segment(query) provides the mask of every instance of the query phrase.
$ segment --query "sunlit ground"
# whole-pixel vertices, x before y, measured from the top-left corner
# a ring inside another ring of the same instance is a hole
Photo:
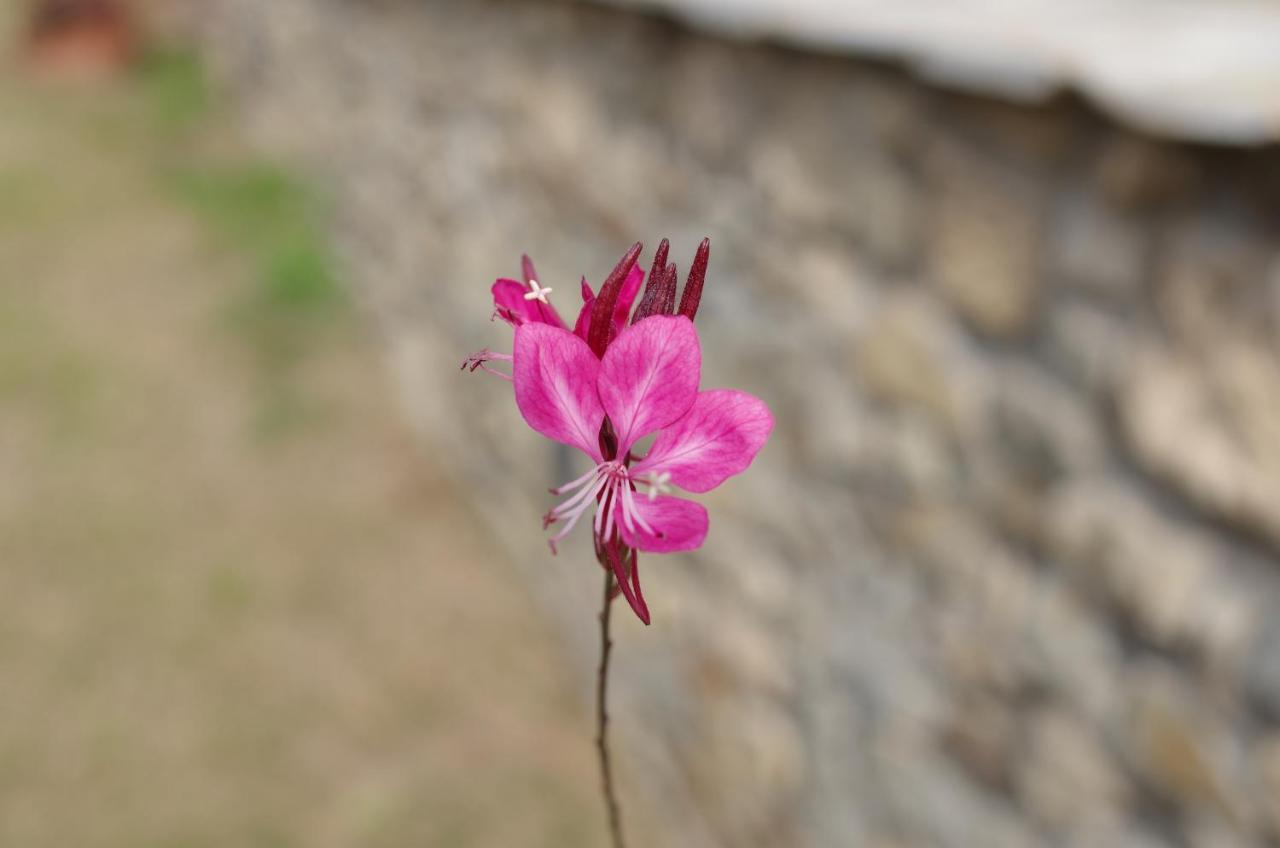
[[[562,846],[598,844],[603,835],[586,714],[527,598],[507,581],[506,564],[400,424],[379,362],[345,297],[316,221],[324,205],[294,177],[254,158],[238,145],[228,117],[212,105],[195,62],[179,54],[154,58],[127,79],[76,87],[5,77],[0,83],[0,690],[0,846]]]

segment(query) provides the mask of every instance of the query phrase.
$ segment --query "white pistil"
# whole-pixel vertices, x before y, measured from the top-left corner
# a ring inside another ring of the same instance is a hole
[[[523,296],[526,301],[531,301],[536,300],[544,304],[549,304],[548,295],[554,290],[550,287],[542,287],[536,279],[530,279],[528,283],[530,287],[531,291],[524,294]]]

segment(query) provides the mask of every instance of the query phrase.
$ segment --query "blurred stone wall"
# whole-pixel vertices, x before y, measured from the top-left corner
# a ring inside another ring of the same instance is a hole
[[[333,193],[334,226],[359,296],[374,316],[410,415],[516,556],[527,584],[562,628],[589,691],[599,576],[584,537],[551,558],[537,521],[569,468],[521,424],[505,384],[456,369],[478,347],[507,348],[507,327],[489,321],[488,285],[530,251],[567,312],[581,272],[597,283],[630,241],[671,235],[682,271],[702,235],[713,237],[712,269],[699,322],[705,346],[704,386],[733,385],[767,398],[778,415],[776,435],[751,471],[710,496],[712,534],[701,553],[644,561],[654,626],[622,623],[615,678],[624,776],[667,846],[1280,846],[1280,156],[1277,151],[1192,148],[1133,135],[1070,101],[1035,110],[934,91],[885,66],[700,37],[660,21],[574,3],[479,0],[208,0],[200,5],[205,45],[263,146],[311,164]]]

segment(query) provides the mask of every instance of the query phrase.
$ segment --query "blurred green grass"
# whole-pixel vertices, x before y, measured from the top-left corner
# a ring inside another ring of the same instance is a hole
[[[103,848],[262,846],[309,848],[598,844],[600,822],[586,721],[535,613],[454,491],[413,447],[381,382],[381,361],[363,346],[324,237],[326,203],[295,172],[246,150],[192,55],[176,51],[152,56],[130,77],[71,88],[0,77],[0,190],[0,300],[0,659],[7,685],[0,706],[0,846]]]
[[[151,48],[140,62],[136,73],[150,106],[152,123],[157,131],[170,135],[192,131],[213,112],[214,97],[202,63],[193,50],[170,46],[160,46]]]
[[[284,333],[318,329],[320,322],[332,319],[345,301],[318,223],[321,208],[314,196],[301,182],[277,166],[259,162],[234,163],[197,162],[177,170],[171,178],[177,193],[229,244],[253,258],[257,286],[247,294],[241,308],[267,323],[260,325],[246,316],[246,327]]]
[[[322,225],[328,207],[308,184],[280,164],[221,150],[201,131],[220,110],[198,57],[190,51],[168,48],[151,52],[136,71],[150,111],[150,124],[165,142],[159,170],[169,190],[195,211],[225,249],[244,255],[252,265],[252,284],[229,299],[225,311],[226,322],[248,342],[260,367],[261,402],[257,422],[261,436],[282,435],[323,415],[323,408],[301,390],[297,373],[324,340],[349,328],[346,295],[339,284]]]

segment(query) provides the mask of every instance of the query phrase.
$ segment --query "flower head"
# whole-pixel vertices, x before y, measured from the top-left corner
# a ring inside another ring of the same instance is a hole
[[[503,278],[496,280],[491,289],[494,300],[494,317],[499,317],[516,327],[529,321],[543,323],[563,328],[564,324],[548,297],[554,289],[541,286],[532,262],[527,255],[522,257],[522,268],[523,284],[515,280]]]
[[[640,249],[638,243],[626,254],[595,296],[583,281],[584,304],[572,333],[547,304],[514,291],[515,281],[501,279],[493,286],[497,313],[515,326],[514,350],[510,358],[486,352],[467,361],[473,370],[492,360],[511,360],[516,405],[524,419],[538,433],[585,453],[593,465],[584,475],[552,491],[566,498],[544,516],[544,526],[564,524],[550,540],[552,550],[590,512],[596,551],[602,563],[615,571],[620,589],[641,619],[648,623],[649,615],[640,590],[637,552],[667,553],[700,548],[708,531],[708,514],[699,503],[669,494],[672,486],[694,493],[707,492],[746,469],[767,440],[774,422],[765,403],[746,393],[730,389],[700,390],[701,346],[693,323],[710,249],[705,240],[699,250],[678,314],[674,314],[675,265],[666,265],[667,242],[663,240],[630,327],[626,323],[644,275],[635,265]],[[651,434],[656,438],[643,457],[633,454],[638,442]],[[536,281],[526,257],[526,278]],[[547,291],[534,281],[532,291]]]

